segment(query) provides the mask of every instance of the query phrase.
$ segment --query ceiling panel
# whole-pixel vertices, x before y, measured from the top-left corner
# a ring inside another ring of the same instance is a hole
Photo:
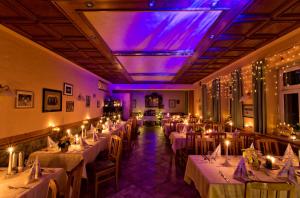
[[[135,81],[147,81],[149,82],[158,81],[162,82],[160,81],[170,81],[175,77],[173,76],[132,76],[132,79]]]
[[[206,32],[216,20],[222,11],[141,11],[137,12],[117,11],[91,11],[89,12],[84,12],[85,15],[90,22],[98,32],[112,51],[152,51],[175,50],[194,50]]]
[[[184,57],[156,56],[117,56],[118,59],[128,72],[129,73],[177,73],[182,66],[184,62],[188,57]]]

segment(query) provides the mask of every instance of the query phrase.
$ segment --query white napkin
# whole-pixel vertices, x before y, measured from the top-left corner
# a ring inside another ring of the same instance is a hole
[[[29,173],[25,182],[25,186],[26,185],[34,181],[34,180],[38,180],[42,175],[40,164],[39,159],[38,161],[38,157],[37,156],[30,170],[29,169]]]
[[[187,125],[184,125],[183,129],[182,129],[181,133],[186,133],[187,131]]]
[[[252,142],[249,148],[250,148],[254,149],[254,145],[253,142]]]
[[[90,145],[82,138],[80,138],[80,144],[82,147],[86,147]]]
[[[239,162],[234,172],[234,177],[233,175],[234,179],[235,179],[244,181],[248,179],[247,171],[245,163],[245,159],[242,157]]]
[[[50,136],[48,136],[47,139],[47,145],[49,148],[53,148],[57,147],[57,144],[52,140]]]
[[[221,145],[220,143],[211,155],[211,159],[215,159],[216,161],[216,158],[221,156]]]
[[[295,174],[295,170],[293,166],[292,159],[288,159],[282,168],[279,172],[277,176],[280,177],[287,177],[289,180],[290,181],[294,183],[297,183],[297,179]]]
[[[96,132],[94,130],[93,135],[93,140],[94,142],[98,141],[98,136]]]
[[[298,159],[296,155],[292,149],[291,145],[289,144],[288,144],[284,154],[283,156],[283,160],[287,160],[290,159],[295,160],[297,161]]]

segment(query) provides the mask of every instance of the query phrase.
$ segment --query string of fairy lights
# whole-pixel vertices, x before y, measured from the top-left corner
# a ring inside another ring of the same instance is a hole
[[[255,92],[253,79],[263,81],[265,91],[268,91],[268,87],[267,85],[265,76],[268,76],[268,80],[270,80],[270,85],[275,89],[274,96],[278,96],[279,86],[279,80],[278,76],[282,79],[282,73],[286,73],[289,68],[296,66],[300,60],[300,44],[297,44],[291,48],[285,50],[267,57],[256,61],[251,64],[240,67],[241,71],[240,80],[242,80],[243,86],[243,95],[251,95],[253,91]],[[232,93],[236,91],[236,87],[234,86],[237,82],[238,78],[236,77],[238,69],[235,70],[226,74],[217,77],[205,83],[207,87],[207,91],[208,97],[218,97],[217,95],[213,95],[212,87],[212,81],[217,79],[221,80],[217,87],[218,91],[213,93],[220,93],[220,97],[233,99]],[[252,69],[254,65],[257,72],[254,72]],[[264,69],[265,75],[262,74]]]

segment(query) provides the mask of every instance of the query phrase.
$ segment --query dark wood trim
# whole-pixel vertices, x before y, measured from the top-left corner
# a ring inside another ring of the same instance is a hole
[[[47,136],[52,133],[54,133],[51,131],[51,127],[49,127],[47,128],[35,131],[28,132],[24,132],[23,134],[13,136],[0,139],[0,149],[7,148],[9,144],[10,145],[14,145],[25,142],[32,141],[32,140]],[[82,122],[86,120],[82,120],[64,125],[56,126],[59,127],[61,131],[64,131],[66,129],[76,127],[82,125]],[[89,123],[93,123],[98,120],[98,117],[90,119],[89,118]]]

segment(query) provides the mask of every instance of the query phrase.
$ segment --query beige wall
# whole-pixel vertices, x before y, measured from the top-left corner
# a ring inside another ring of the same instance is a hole
[[[99,77],[83,69],[61,57],[19,35],[0,25],[0,84],[8,84],[13,91],[18,90],[28,90],[34,92],[34,108],[28,109],[15,109],[15,96],[4,96],[0,94],[0,138],[12,136],[49,127],[49,122],[59,125],[75,122],[88,118],[93,118],[101,115],[104,95],[105,94],[97,89],[97,84]],[[63,90],[63,83],[65,82],[73,84],[73,96],[63,96],[62,111],[60,112],[42,113],[42,89],[47,88],[59,90]],[[76,100],[79,94],[84,96],[91,95],[91,104],[90,108],[85,108],[85,102]],[[70,100],[75,102],[75,108],[74,112],[66,112],[65,102]],[[97,100],[101,100],[101,107],[97,109],[96,104]],[[92,97],[95,93],[96,97]]]

